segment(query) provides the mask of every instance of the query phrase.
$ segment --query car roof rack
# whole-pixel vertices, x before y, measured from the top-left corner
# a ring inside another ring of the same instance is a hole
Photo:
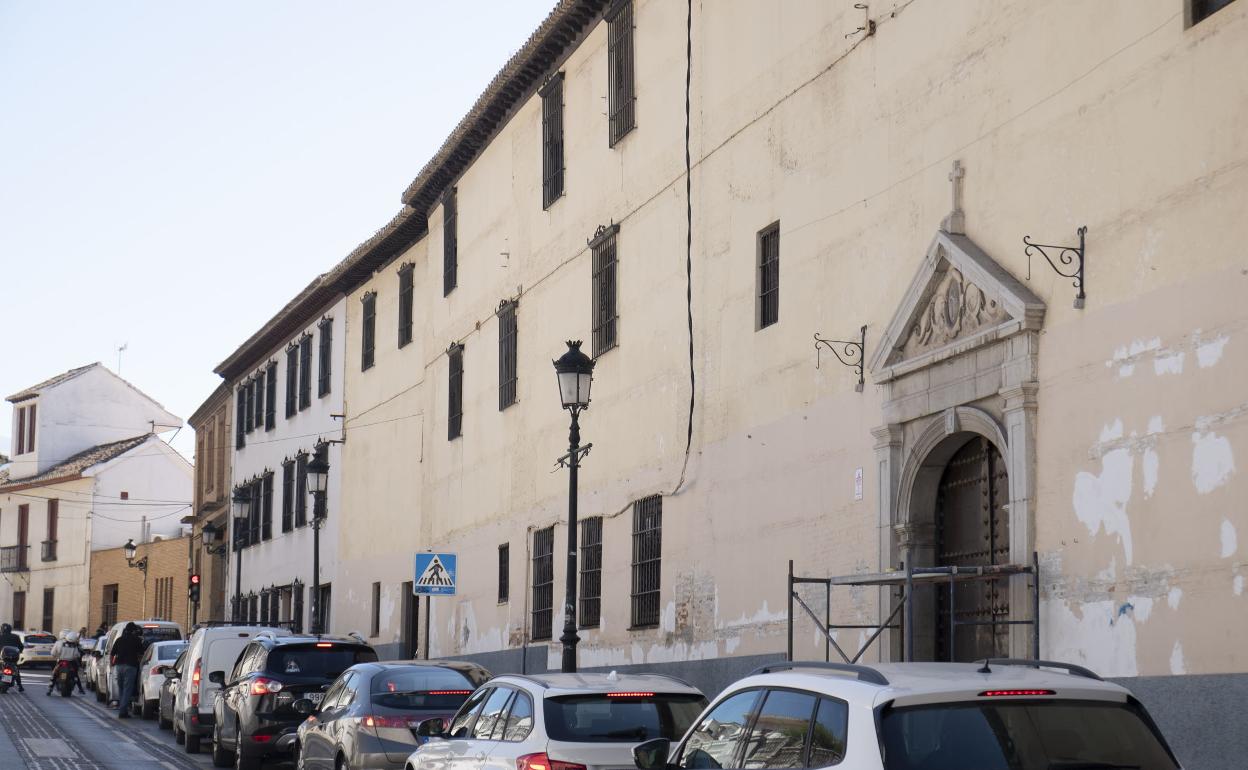
[[[852,664],[815,661],[784,661],[776,663],[767,664],[751,672],[748,676],[771,673],[784,670],[803,669],[819,669],[833,671],[855,675],[859,681],[882,686],[887,686],[891,683],[881,672],[868,666]]]
[[[1035,668],[1053,668],[1065,671],[1069,674],[1098,681],[1103,681],[1102,677],[1085,667],[1076,664],[1036,659],[1006,658],[988,658],[980,661],[983,665],[979,670],[980,673],[991,673],[990,665],[1015,666],[1023,666]]]

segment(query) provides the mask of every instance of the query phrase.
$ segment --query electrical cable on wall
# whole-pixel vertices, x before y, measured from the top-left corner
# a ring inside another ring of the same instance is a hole
[[[692,39],[692,0],[687,1],[686,77],[685,90],[685,134],[684,138],[686,190],[686,243],[687,317],[690,392],[686,449],[680,477],[670,495],[677,495],[684,484],[691,452],[696,398],[696,377],[694,353],[694,333],[692,307],[692,212],[691,109]]]

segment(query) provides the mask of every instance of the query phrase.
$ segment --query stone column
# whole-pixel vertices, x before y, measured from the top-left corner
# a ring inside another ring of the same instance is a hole
[[[871,430],[875,440],[877,516],[878,548],[878,571],[882,572],[898,565],[899,557],[896,551],[893,527],[899,520],[901,514],[897,511],[901,468],[903,431],[899,425],[887,424]],[[900,637],[886,630],[875,643],[877,661],[884,662],[900,659]],[[893,591],[882,587],[878,592],[878,619],[881,623],[894,609]]]
[[[1000,394],[1004,401],[1003,413],[1008,446],[1007,466],[1009,475],[1010,500],[1009,505],[1010,543],[1010,560],[1016,564],[1030,564],[1035,547],[1035,499],[1037,383],[1032,381],[1001,389]],[[1009,595],[1012,619],[1030,619],[1034,621],[1032,594],[1027,576],[1019,576],[1011,579]],[[1036,653],[1032,648],[1033,630],[1032,626],[1010,626],[1010,653],[1012,657],[1029,657]]]

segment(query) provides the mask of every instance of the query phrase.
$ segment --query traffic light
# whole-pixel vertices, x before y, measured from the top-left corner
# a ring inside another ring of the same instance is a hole
[[[189,578],[189,597],[191,602],[198,603],[200,599],[200,590],[201,576],[198,574],[191,574]]]

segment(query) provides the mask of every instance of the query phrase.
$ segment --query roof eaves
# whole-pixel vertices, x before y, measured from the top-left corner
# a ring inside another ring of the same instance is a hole
[[[99,361],[94,363],[68,370],[35,385],[24,389],[15,394],[7,397],[7,401],[14,403],[36,397],[44,390],[75,378],[91,369],[102,365]]]

